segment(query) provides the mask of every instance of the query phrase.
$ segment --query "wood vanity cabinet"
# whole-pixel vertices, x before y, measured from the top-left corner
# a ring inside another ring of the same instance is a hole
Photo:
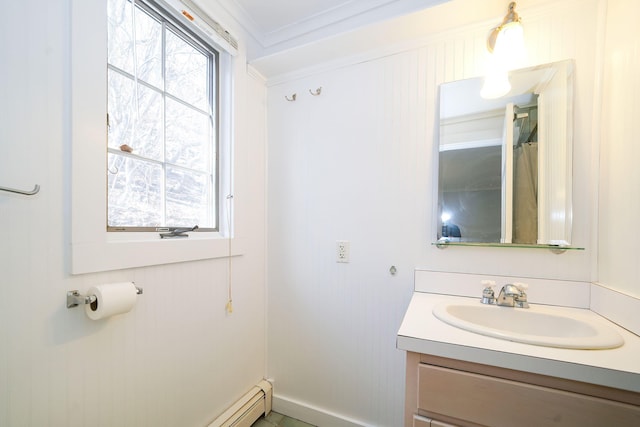
[[[470,427],[485,426],[498,427],[502,426],[515,427],[573,426],[588,427],[640,427],[640,393],[633,392],[569,380],[422,354],[408,352],[405,403],[405,427]]]

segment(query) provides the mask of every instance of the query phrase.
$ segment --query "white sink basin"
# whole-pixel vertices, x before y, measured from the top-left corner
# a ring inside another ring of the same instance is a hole
[[[588,310],[550,306],[532,305],[527,309],[482,304],[478,301],[466,303],[444,303],[434,307],[433,313],[439,320],[456,327],[472,332],[506,340],[542,346],[573,349],[602,349],[615,348],[624,344],[623,338],[611,327],[596,314]]]

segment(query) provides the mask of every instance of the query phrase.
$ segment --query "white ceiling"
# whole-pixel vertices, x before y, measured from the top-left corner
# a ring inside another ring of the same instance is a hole
[[[353,3],[353,0],[317,0],[297,1],[277,0],[273,1],[253,0],[231,0],[227,3],[235,3],[238,9],[242,9],[250,20],[254,30],[258,31],[262,34],[270,34],[296,23],[303,23],[334,10],[344,9],[347,3]]]
[[[450,0],[195,0],[207,9],[214,9],[217,4],[226,9],[255,40],[257,45],[252,54],[253,59],[329,37],[371,24],[427,8]]]

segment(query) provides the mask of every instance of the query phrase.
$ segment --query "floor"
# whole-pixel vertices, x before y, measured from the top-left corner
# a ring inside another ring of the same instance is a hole
[[[301,421],[272,411],[268,416],[264,417],[264,416],[257,420],[251,427],[316,427],[312,425]]]

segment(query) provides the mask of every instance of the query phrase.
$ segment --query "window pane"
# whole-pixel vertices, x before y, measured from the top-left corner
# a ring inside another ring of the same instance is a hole
[[[159,160],[163,160],[163,104],[162,95],[154,90],[139,84],[138,87],[138,113],[137,124],[135,128],[135,138],[133,148],[135,154],[152,159]]]
[[[155,4],[150,5],[144,0],[107,0],[109,20],[108,112],[109,116],[108,151],[108,225],[122,231],[130,227],[146,227],[150,231],[158,227],[187,227],[216,228],[217,224],[216,135],[214,128],[215,118],[216,58],[217,52],[205,42],[193,39],[189,33]],[[124,143],[131,148],[130,154],[119,150]]]
[[[173,100],[167,98],[166,105],[167,126],[166,131],[166,162],[206,172],[211,171],[211,137],[210,132],[211,128],[209,116]]]
[[[162,88],[162,24],[140,9],[136,8],[136,45],[137,73],[138,79],[145,81],[159,88]]]
[[[167,92],[205,111],[208,111],[208,94],[207,87],[208,61],[205,55],[186,42],[171,31],[166,31],[166,88]]]
[[[167,202],[166,206],[167,212],[167,226],[186,227],[193,227],[195,224],[202,228],[211,227],[215,224],[208,214],[209,208],[211,205],[211,175],[195,173],[184,169],[167,166]]]
[[[113,226],[143,226],[156,227],[162,225],[162,169],[160,165],[109,153],[108,192],[108,225]]]
[[[108,75],[108,103],[109,125],[109,132],[108,145],[112,148],[118,148],[121,144],[135,145],[132,140],[133,136],[134,116],[134,81],[116,72],[109,70]]]
[[[130,1],[126,0],[108,0],[108,62],[113,65],[131,74],[134,73],[133,45],[132,8]]]
[[[162,95],[158,92],[138,83],[138,103],[135,103],[134,82],[129,78],[115,71],[109,70],[109,96],[108,100],[109,118],[109,147],[117,149],[122,145],[126,144],[133,149],[134,154],[156,160],[163,160],[163,118]]]

